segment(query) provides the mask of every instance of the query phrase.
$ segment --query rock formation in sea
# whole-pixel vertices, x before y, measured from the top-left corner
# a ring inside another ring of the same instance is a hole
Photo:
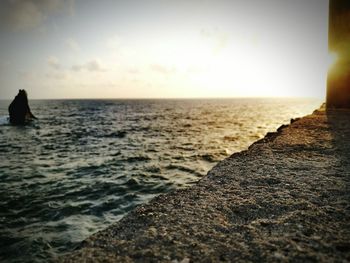
[[[28,101],[28,97],[26,92],[24,89],[20,89],[19,92],[9,106],[8,111],[9,109],[9,116],[10,116],[9,120],[11,124],[18,125],[23,125],[36,118],[32,113],[29,106]]]

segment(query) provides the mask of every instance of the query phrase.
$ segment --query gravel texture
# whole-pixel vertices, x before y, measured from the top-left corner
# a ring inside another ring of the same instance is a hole
[[[115,224],[85,240],[79,248],[64,257],[58,259],[59,262],[175,262],[265,262],[350,262],[350,110],[327,111],[320,109],[313,114],[292,122],[290,126],[281,126],[276,133],[270,133],[263,139],[250,146],[248,150],[233,155],[217,164],[205,177],[192,187],[158,196],[147,204],[140,206]]]

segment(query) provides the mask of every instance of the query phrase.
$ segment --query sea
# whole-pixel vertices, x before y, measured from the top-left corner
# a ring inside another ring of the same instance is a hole
[[[322,101],[313,99],[252,98],[248,99],[190,99],[104,100],[30,100],[31,111],[39,119],[26,126],[13,126],[8,123],[8,106],[11,101],[0,100],[0,262],[45,262],[69,252],[90,235],[115,223],[137,206],[147,202],[154,197],[176,189],[189,187],[203,177],[215,164],[234,153],[247,149],[249,145],[261,138],[268,132],[275,131],[280,125],[290,123],[290,119],[307,115],[320,106]]]

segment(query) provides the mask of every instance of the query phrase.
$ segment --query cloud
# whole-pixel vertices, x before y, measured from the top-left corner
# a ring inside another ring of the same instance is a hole
[[[166,75],[173,73],[177,72],[175,71],[177,70],[173,67],[168,67],[163,65],[157,64],[152,64],[154,65],[150,65],[150,67],[152,70],[160,73]]]
[[[103,72],[107,70],[103,68],[100,61],[96,59],[93,60],[91,60],[84,64],[80,64],[74,65],[72,66],[72,70],[77,72],[85,70],[87,71],[94,72]]]
[[[37,81],[38,77],[38,73],[34,71],[30,70],[20,70],[22,71],[18,71],[17,74],[21,80],[23,80],[31,82]]]
[[[48,56],[47,62],[48,64],[52,69],[59,70],[61,69],[61,66],[58,59],[56,57],[52,56],[50,56],[49,58]]]
[[[37,28],[43,24],[47,19],[51,15],[60,12],[64,12],[72,14],[74,9],[74,0],[4,0],[1,1],[0,14],[0,23],[8,27],[12,30],[17,31],[23,31],[32,29]]]
[[[51,72],[48,72],[50,73],[46,73],[45,76],[46,78],[51,79],[58,80],[62,80],[66,78],[66,75],[64,73],[58,72],[60,73],[54,72],[55,73]]]
[[[215,27],[216,28],[202,28],[200,31],[200,35],[204,38],[210,41],[215,51],[219,51],[227,46],[229,41],[229,34]]]
[[[192,65],[188,67],[186,71],[187,74],[200,74],[209,70],[209,67],[206,65],[196,66],[198,65]]]
[[[140,72],[140,70],[136,68],[130,68],[130,70],[129,68],[127,72],[131,74],[139,74]]]
[[[67,38],[69,39],[66,39],[64,43],[65,43],[65,45],[73,51],[80,51],[80,47],[78,43],[72,38]]]
[[[116,35],[112,37],[108,39],[107,39],[106,43],[106,47],[113,50],[116,49],[120,48],[122,41],[122,37],[117,35]]]

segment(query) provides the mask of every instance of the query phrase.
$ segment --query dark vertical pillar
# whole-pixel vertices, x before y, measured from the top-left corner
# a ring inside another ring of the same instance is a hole
[[[327,108],[350,108],[350,0],[330,0],[329,7],[329,51],[336,54],[338,59],[334,66],[328,71],[327,90]]]

